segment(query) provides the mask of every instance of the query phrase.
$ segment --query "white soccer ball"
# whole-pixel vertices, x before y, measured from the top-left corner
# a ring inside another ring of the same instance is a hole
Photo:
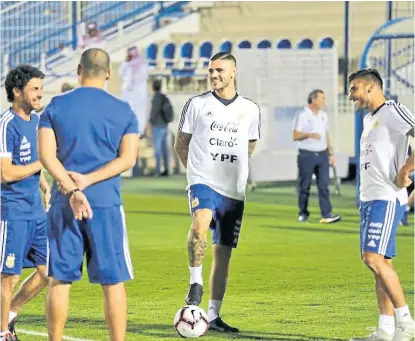
[[[208,328],[208,319],[207,315],[204,310],[197,306],[190,305],[179,309],[176,314],[174,318],[174,326],[177,332],[181,337],[186,338],[193,338],[203,336],[207,332]]]

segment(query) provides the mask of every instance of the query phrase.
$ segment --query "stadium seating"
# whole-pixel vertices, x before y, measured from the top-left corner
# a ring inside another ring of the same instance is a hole
[[[213,43],[209,41],[206,41],[202,43],[199,48],[199,63],[198,67],[201,69],[207,67],[208,63],[209,63],[209,59],[213,54]]]
[[[300,49],[309,49],[313,48],[313,44],[314,45],[312,40],[308,38],[305,38],[298,43],[297,47]]]
[[[147,60],[150,67],[156,67],[157,65],[158,49],[158,45],[155,43],[151,43],[153,44],[148,45],[146,49],[146,53],[145,55]]]
[[[276,41],[279,37],[287,39],[294,44],[302,37],[310,39],[316,48],[322,37],[330,37],[336,44],[339,53],[339,57],[343,57],[344,35],[344,2],[307,2],[307,10],[304,10],[304,2],[289,1],[257,2],[215,2],[213,8],[200,9],[200,32],[197,36],[184,33],[172,34],[171,41],[192,40],[196,42],[205,40],[218,41],[224,37],[233,42],[237,42],[243,39],[253,42],[266,38],[272,41]],[[350,9],[350,29],[353,33],[353,37],[350,42],[350,48],[351,58],[359,58],[368,39],[378,27],[385,22],[387,6],[385,2],[369,2],[353,1],[349,3]]]
[[[272,46],[272,45],[271,41],[267,39],[264,39],[258,42],[256,47],[259,49],[264,49],[271,48]]]
[[[83,33],[85,23],[92,21],[96,22],[102,34],[108,38],[123,29],[139,22],[152,15],[155,19],[164,16],[177,16],[178,12],[183,14],[184,8],[188,1],[169,2],[162,5],[158,2],[150,1],[84,1],[80,2],[48,1],[3,1],[1,5],[0,32],[2,57],[6,55],[7,65],[3,64],[7,68],[23,63],[28,63],[39,66],[43,58],[48,63],[58,60],[64,48],[75,49],[79,36]],[[153,65],[157,52],[154,45],[148,52]]]
[[[281,49],[287,49],[291,48],[291,44],[290,40],[286,39],[283,39],[278,42],[277,41],[276,48]]]
[[[175,60],[176,52],[176,47],[175,43],[171,42],[165,45],[163,51],[163,55],[164,65],[166,69],[172,69],[175,67],[176,59]]]
[[[244,49],[250,49],[252,46],[251,42],[248,40],[243,40],[239,42],[237,46],[239,47],[237,48]]]
[[[166,42],[154,42],[145,47],[146,54],[149,65],[153,67],[157,65],[162,66],[153,69],[152,75],[157,76],[166,76],[173,75],[176,77],[184,77],[197,76],[201,74],[205,75],[205,69],[208,65],[209,59],[214,53],[221,52],[232,52],[232,47],[236,46],[241,49],[267,49],[271,48],[284,49],[289,49],[294,48],[305,49],[320,48],[325,49],[334,47],[334,39],[330,37],[325,37],[318,42],[315,42],[309,38],[304,37],[296,44],[285,38],[275,41],[271,39],[267,38],[260,39],[255,45],[249,39],[235,39],[234,41],[227,39],[223,39],[218,42],[208,40],[200,42],[185,41],[179,45],[172,41]],[[159,46],[164,46],[162,55],[157,53]],[[178,45],[178,52],[176,51]]]
[[[231,41],[227,40],[224,40],[220,43],[219,52],[227,52],[231,54],[233,45]]]
[[[192,42],[186,42],[181,45],[180,50],[180,55],[181,61],[180,68],[183,69],[190,70],[188,69],[193,69],[194,65],[193,54],[194,47]]]
[[[319,43],[319,47],[324,49],[325,48],[333,48],[334,46],[334,40],[330,37],[324,37]]]

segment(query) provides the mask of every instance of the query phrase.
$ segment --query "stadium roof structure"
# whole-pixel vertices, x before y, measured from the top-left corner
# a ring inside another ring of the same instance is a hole
[[[383,25],[378,28],[375,33],[371,36],[366,44],[362,55],[361,62],[361,68],[366,68],[366,63],[367,57],[370,50],[375,41],[380,40],[385,40],[408,39],[414,39],[415,37],[414,27],[415,23],[415,17],[402,17],[387,22]]]
[[[415,22],[414,17],[401,17],[389,21],[379,27],[369,39],[363,51],[360,66],[362,68],[373,67],[378,68],[381,74],[386,80],[387,90],[391,81],[395,80],[412,92],[414,89],[414,79],[413,81],[415,57],[414,59],[415,35],[414,28]]]

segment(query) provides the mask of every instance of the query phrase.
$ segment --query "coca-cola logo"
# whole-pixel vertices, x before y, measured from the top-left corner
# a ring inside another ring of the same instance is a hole
[[[216,121],[215,121],[211,124],[210,129],[213,131],[228,132],[233,133],[237,133],[239,128],[239,124],[238,123],[230,122],[226,124],[223,124]]]

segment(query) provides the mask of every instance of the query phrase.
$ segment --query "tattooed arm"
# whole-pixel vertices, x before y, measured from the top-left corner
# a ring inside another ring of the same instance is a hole
[[[177,134],[175,143],[174,148],[181,161],[185,168],[187,168],[187,161],[188,157],[189,145],[192,135],[190,134],[184,133],[179,131]]]
[[[248,149],[248,154],[250,158],[251,156],[254,151],[256,144],[257,140],[250,140],[249,142]]]

